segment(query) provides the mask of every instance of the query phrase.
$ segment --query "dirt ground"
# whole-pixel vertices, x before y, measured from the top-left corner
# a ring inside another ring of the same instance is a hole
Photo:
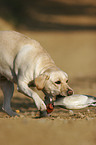
[[[22,94],[18,93],[15,87],[14,95],[12,99],[12,108],[14,111],[19,110],[20,117],[10,117],[2,111],[3,97],[1,90],[0,91],[0,145],[27,145],[25,144],[32,145],[96,145],[96,107],[89,107],[84,109],[71,111],[66,109],[60,108],[55,108],[50,117],[46,118],[38,118],[38,112],[33,101]],[[78,30],[65,31],[61,30],[55,31],[56,30],[46,31],[36,31],[24,29],[20,25],[20,29],[16,29],[13,24],[9,22],[2,18],[0,18],[0,30],[16,30],[40,42],[42,46],[46,49],[53,59],[57,65],[59,67],[69,75],[69,84],[73,89],[75,94],[84,94],[96,96],[96,29],[92,30],[89,26],[96,27],[96,16],[87,16],[85,10],[85,15],[82,17],[81,15],[74,17],[64,17],[66,16],[57,17],[53,15],[48,19],[48,23],[52,22],[52,23],[60,21],[60,23],[66,23],[66,25],[72,23],[72,30],[74,22],[76,25],[80,24],[80,29]],[[94,8],[92,12],[96,12],[95,8],[96,1],[92,0],[86,0],[84,4],[94,5]],[[38,15],[41,16],[43,22],[47,21],[47,17],[45,20],[45,15]],[[43,100],[44,98],[43,93],[36,90]],[[90,9],[88,6],[88,11],[90,14]],[[88,30],[84,28],[88,26]],[[77,1],[83,3],[83,1]],[[74,5],[75,0],[73,2]],[[55,1],[59,0],[52,0]]]

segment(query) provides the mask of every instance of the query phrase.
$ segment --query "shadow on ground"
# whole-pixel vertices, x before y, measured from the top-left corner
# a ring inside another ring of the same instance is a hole
[[[26,112],[28,113],[29,112],[35,111],[36,113],[37,109],[34,102],[33,103],[32,99],[17,97],[19,96],[16,96],[12,98],[11,104],[12,108],[14,111],[17,110],[18,110],[23,113]],[[0,100],[0,112],[3,112],[2,107],[3,101],[3,97],[1,97]]]

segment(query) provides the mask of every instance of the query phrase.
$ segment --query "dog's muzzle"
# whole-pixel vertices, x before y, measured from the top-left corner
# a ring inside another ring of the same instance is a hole
[[[70,89],[68,89],[67,94],[69,96],[71,96],[73,93],[74,92]]]

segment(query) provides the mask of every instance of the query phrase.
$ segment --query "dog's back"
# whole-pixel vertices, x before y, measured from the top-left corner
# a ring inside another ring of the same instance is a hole
[[[1,52],[3,48],[5,54],[8,50],[8,53],[11,53],[13,56],[18,53],[18,52],[21,48],[23,46],[27,44],[32,44],[37,45],[38,48],[40,48],[40,44],[36,41],[20,33],[13,31],[0,31],[0,52]]]
[[[39,58],[39,63],[41,66],[47,63],[52,64],[54,63],[50,56],[46,51],[47,50],[43,49],[41,45],[37,41],[30,38],[20,33],[13,31],[0,31],[0,74],[12,80],[14,79],[13,76],[16,72],[17,75],[19,67],[22,69],[22,62],[23,64],[23,69],[24,67],[24,63],[26,67],[27,67],[29,60],[32,68],[33,66],[32,71],[35,67],[36,63],[38,63],[37,61]],[[41,60],[41,65],[40,63]],[[41,67],[40,68],[41,70]],[[39,71],[38,72],[39,74]]]
[[[35,48],[34,54],[36,50],[36,54],[39,50],[42,51],[43,51],[43,49],[37,41],[33,40],[30,38],[20,33],[13,31],[0,31],[0,74],[3,75],[8,78],[8,77],[13,77],[12,72],[14,69],[15,60],[18,55],[20,51],[20,49],[22,49],[24,45],[28,45],[26,44],[30,45],[28,44],[35,46],[34,48]],[[11,79],[13,78],[9,78]]]

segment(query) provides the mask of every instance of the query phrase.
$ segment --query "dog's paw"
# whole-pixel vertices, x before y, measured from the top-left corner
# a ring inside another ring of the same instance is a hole
[[[2,110],[7,113],[10,117],[15,117],[16,116],[20,117],[20,115],[10,109],[6,109],[2,107]]]
[[[40,118],[44,117],[48,117],[47,111],[40,111]]]

